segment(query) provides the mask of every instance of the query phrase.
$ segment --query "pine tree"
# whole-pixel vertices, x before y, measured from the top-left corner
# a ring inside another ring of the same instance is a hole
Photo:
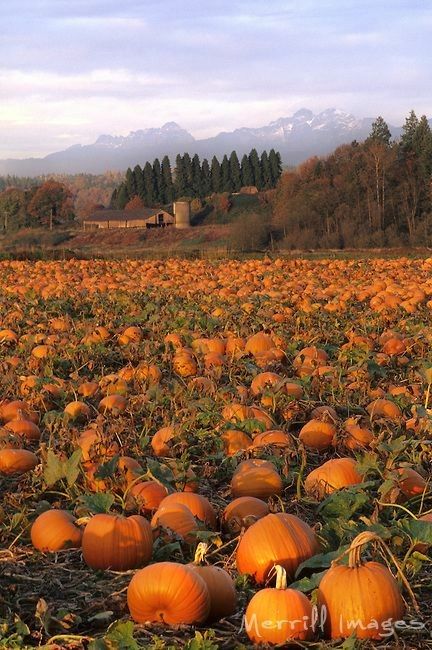
[[[241,178],[241,172],[240,165],[236,151],[232,151],[229,159],[230,175],[231,183],[232,187],[232,191],[237,192],[239,191],[242,185]]]
[[[368,143],[372,142],[384,144],[385,146],[390,147],[391,133],[387,124],[383,118],[380,115],[373,123],[371,128],[371,132],[366,141]]]
[[[233,188],[231,177],[230,168],[230,164],[227,155],[224,155],[221,165],[221,192],[232,192]]]
[[[154,194],[155,194],[154,198],[156,203],[163,203],[162,192],[162,181],[161,166],[160,162],[158,158],[156,158],[153,163],[153,168],[154,190]]]
[[[143,172],[144,182],[144,188],[145,192],[143,200],[145,205],[148,207],[153,207],[155,200],[155,186],[154,179],[153,168],[150,162],[146,162]]]
[[[120,185],[117,196],[116,203],[116,208],[122,210],[123,210],[125,206],[129,201],[131,197],[128,193],[127,187],[125,182]]]
[[[133,171],[133,173],[135,181],[135,187],[136,193],[142,200],[143,198],[145,193],[144,186],[144,182],[143,171],[140,165],[136,165]]]
[[[193,196],[197,197],[201,197],[203,193],[203,183],[201,165],[200,159],[198,154],[194,154],[192,161],[192,184]]]
[[[282,165],[280,153],[275,151],[274,149],[271,149],[269,153],[269,162],[271,174],[272,183],[272,187],[276,187],[277,184],[282,173]]]
[[[170,161],[168,156],[164,156],[161,167],[161,184],[162,202],[166,204],[172,202],[174,198],[174,188],[173,184],[171,166]]]
[[[126,187],[127,191],[130,198],[137,194],[137,190],[135,180],[134,174],[131,169],[132,168],[128,168],[126,174],[126,181],[125,179]]]
[[[187,181],[184,168],[184,159],[179,153],[176,157],[175,178],[175,194],[177,198],[183,197],[186,195],[186,191]]]
[[[257,152],[255,148],[251,150],[249,155],[249,159],[252,170],[253,176],[253,184],[257,187],[258,191],[262,189],[262,177],[260,160]]]
[[[117,204],[118,190],[119,189],[115,188],[112,193],[109,205],[110,210],[111,209],[117,209]]]
[[[183,156],[183,169],[185,181],[185,187],[184,196],[191,196],[193,193],[193,179],[192,162],[189,154],[186,152]]]
[[[406,119],[404,125],[402,128],[403,132],[401,136],[400,143],[402,150],[405,152],[412,150],[413,146],[413,142],[416,131],[419,124],[419,121],[413,109],[409,115]]]
[[[266,151],[262,151],[260,162],[261,168],[261,173],[262,179],[263,189],[270,189],[272,186],[272,175],[268,155]]]
[[[207,197],[211,192],[211,173],[209,163],[207,159],[204,159],[202,163],[201,173],[202,181],[202,198]]]
[[[218,160],[215,155],[212,159],[211,168],[211,188],[213,192],[217,193],[221,191],[221,167]]]
[[[254,180],[253,173],[249,158],[247,154],[244,154],[242,158],[241,165],[241,176],[242,186],[251,186],[254,184]]]
[[[419,172],[424,178],[426,182],[429,180],[432,173],[432,134],[430,126],[426,116],[424,114],[420,119],[420,120],[414,134],[412,142],[413,149],[417,157],[418,161]]]

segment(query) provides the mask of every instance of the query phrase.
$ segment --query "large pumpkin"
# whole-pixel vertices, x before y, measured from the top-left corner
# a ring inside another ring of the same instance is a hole
[[[247,635],[254,644],[285,644],[290,640],[309,640],[313,635],[312,604],[304,594],[294,589],[287,589],[286,573],[282,566],[276,565],[275,569],[277,574],[276,587],[262,589],[253,596],[247,607],[244,622]]]
[[[258,498],[245,496],[247,497],[239,497],[235,499],[227,505],[222,514],[222,525],[231,532],[236,534],[240,533],[243,528],[247,528],[254,524],[259,519],[269,514],[269,508],[266,502]]]
[[[37,456],[31,451],[23,449],[4,448],[0,450],[0,474],[10,475],[17,474],[23,474],[35,468],[39,461]]]
[[[133,515],[128,518],[113,514],[96,514],[86,526],[83,534],[82,545],[83,556],[86,563],[93,569],[109,569],[122,571],[139,567],[149,562],[152,554],[153,542],[153,536],[151,527],[148,521],[139,515]]]
[[[205,523],[213,530],[216,526],[216,514],[211,504],[205,496],[191,492],[174,492],[165,497],[160,504],[160,508],[162,508],[176,504],[180,504],[186,506],[196,518]]]
[[[275,564],[280,564],[286,571],[290,579],[293,577],[298,566],[304,561],[318,552],[318,541],[313,531],[308,524],[294,515],[283,513],[265,515],[249,528],[248,528],[241,539],[237,550],[236,561],[239,574],[251,574],[259,584],[265,583],[270,571]]]
[[[233,475],[231,483],[231,492],[234,497],[251,496],[261,499],[266,499],[272,496],[281,494],[283,485],[282,480],[275,467],[271,462],[258,459],[252,459],[240,463]]]
[[[313,470],[307,477],[304,485],[306,493],[318,499],[321,499],[339,489],[361,483],[362,478],[357,469],[357,462],[351,458],[338,458],[330,460]]]
[[[317,594],[319,609],[324,612],[321,616],[324,621],[324,634],[331,639],[349,637],[353,634],[358,638],[382,639],[391,629],[391,622],[402,620],[405,608],[397,582],[387,567],[375,561],[362,562],[360,556],[362,547],[377,536],[366,532],[357,536],[350,545],[348,566],[336,562],[325,574],[320,583]]]
[[[331,422],[327,422],[316,419],[312,419],[304,425],[300,431],[299,438],[305,447],[315,450],[320,451],[327,449],[332,445],[336,434],[336,427]]]
[[[163,623],[171,625],[203,623],[207,619],[210,609],[210,597],[206,584],[199,574],[188,566],[170,562],[160,562],[144,568],[134,575],[127,590],[127,603],[133,620],[139,623]]]
[[[61,510],[49,510],[39,515],[32,524],[31,531],[31,540],[34,547],[38,550],[44,552],[48,551],[53,552],[68,548],[78,548],[81,546],[82,532],[75,524],[76,519],[72,514],[67,511]]]

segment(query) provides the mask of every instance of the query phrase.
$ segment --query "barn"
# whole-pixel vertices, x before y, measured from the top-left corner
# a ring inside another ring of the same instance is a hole
[[[86,230],[104,228],[104,229],[117,228],[146,228],[165,227],[175,224],[175,217],[161,208],[140,208],[140,209],[128,211],[122,210],[103,209],[96,211],[87,218],[83,220],[83,228]]]

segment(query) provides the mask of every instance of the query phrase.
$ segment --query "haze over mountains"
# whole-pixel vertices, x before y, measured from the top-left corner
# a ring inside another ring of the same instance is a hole
[[[338,109],[331,108],[317,114],[305,108],[288,117],[281,118],[259,128],[240,128],[230,132],[222,132],[211,138],[198,140],[174,122],[169,122],[158,128],[150,128],[131,132],[128,136],[101,135],[94,144],[86,145],[77,144],[63,151],[50,154],[43,158],[15,159],[0,160],[0,175],[35,176],[54,173],[102,173],[108,170],[123,170],[168,154],[173,160],[176,154],[187,152],[211,159],[214,154],[220,158],[234,150],[241,156],[255,147],[259,152],[273,148],[280,152],[284,164],[295,165],[313,155],[324,155],[335,149],[338,145],[356,140],[362,141],[369,135],[374,118],[358,119],[350,114]],[[401,132],[401,127],[389,125],[393,138],[397,139]]]

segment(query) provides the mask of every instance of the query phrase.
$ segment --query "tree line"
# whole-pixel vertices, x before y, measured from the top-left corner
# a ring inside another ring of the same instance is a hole
[[[280,154],[273,149],[268,153],[264,150],[260,157],[254,148],[250,153],[244,155],[240,162],[235,150],[229,156],[225,155],[220,163],[215,155],[210,162],[205,158],[202,163],[198,155],[178,154],[175,160],[175,170],[171,169],[170,159],[165,155],[161,163],[157,157],[152,164],[147,161],[143,168],[137,165],[133,169],[128,168],[125,179],[113,193],[111,200],[110,207],[123,210],[132,201],[132,207],[139,204],[134,200],[137,196],[144,206],[165,205],[180,197],[204,198],[213,193],[238,192],[243,186],[256,186],[259,191],[275,188],[281,175],[282,167]]]
[[[339,147],[329,156],[322,158],[313,157],[302,164],[295,170],[283,173],[272,200],[272,232],[284,240],[284,245],[295,248],[340,247],[378,247],[408,245],[432,245],[431,181],[432,177],[432,132],[426,116],[418,118],[412,110],[405,122],[399,142],[392,141],[388,126],[381,116],[376,119],[369,136],[363,143],[354,142]]]

